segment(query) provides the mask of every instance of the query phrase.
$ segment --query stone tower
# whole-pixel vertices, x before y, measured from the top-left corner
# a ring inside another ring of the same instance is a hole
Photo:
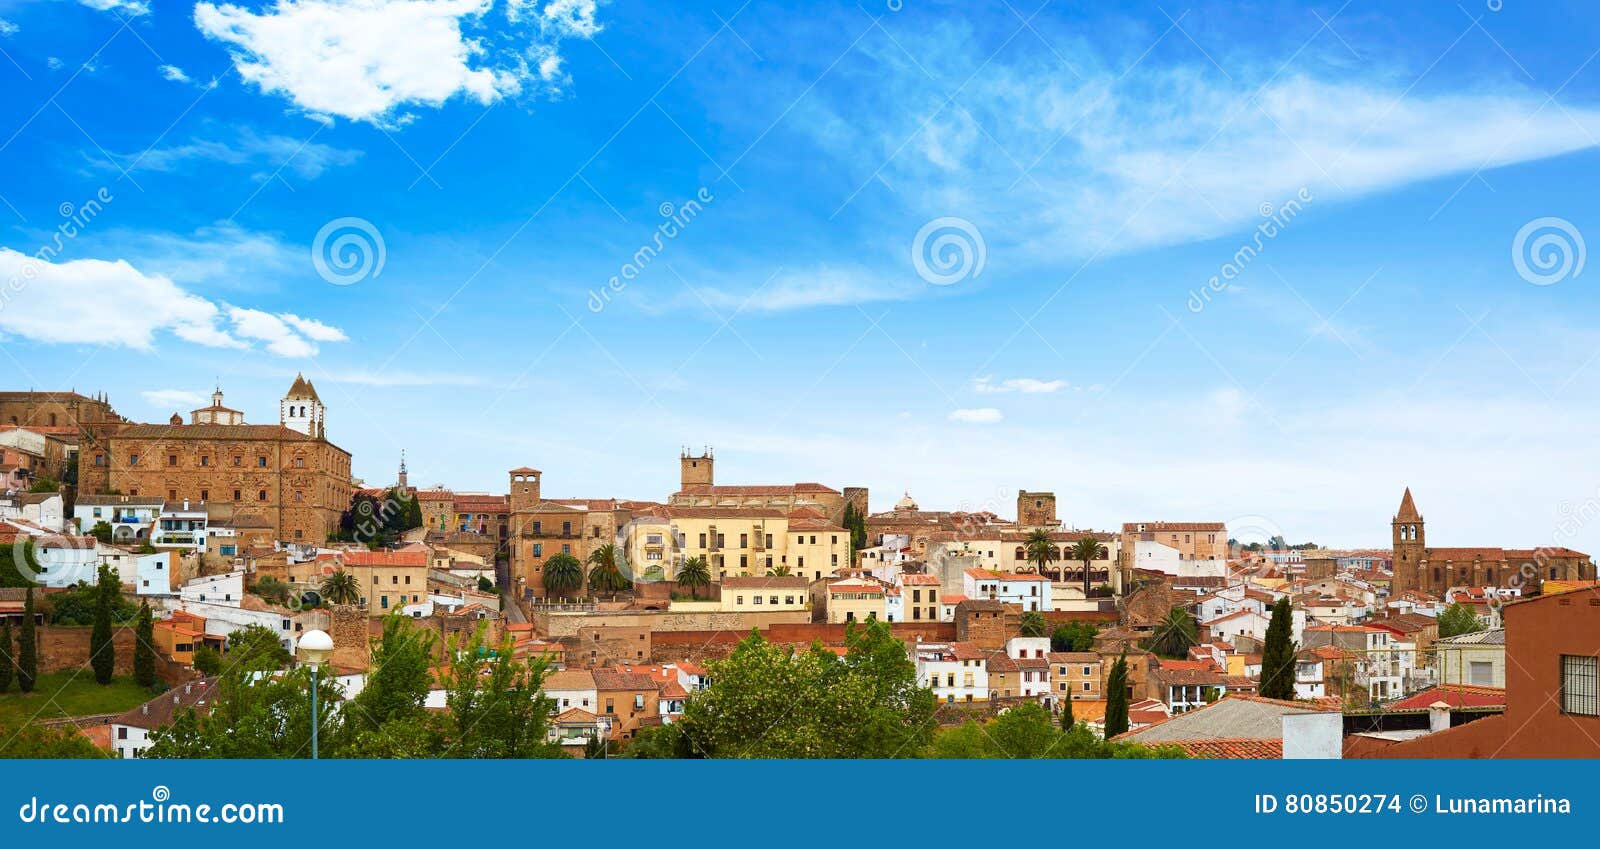
[[[686,489],[694,485],[714,485],[714,458],[712,450],[708,446],[699,456],[689,454],[688,448],[683,450],[680,457],[680,489]]]
[[[1392,543],[1394,552],[1391,596],[1407,591],[1421,587],[1423,562],[1426,556],[1425,523],[1414,503],[1411,492],[1407,487],[1397,513],[1392,520]]]
[[[408,472],[405,457],[405,452],[402,448],[400,458],[400,462],[397,479],[397,486],[400,490],[404,491],[408,489]]]
[[[540,489],[541,471],[527,467],[522,467],[509,471],[510,480],[507,504],[511,514],[532,511],[541,500]]]
[[[1053,492],[1037,492],[1019,491],[1017,498],[1017,524],[1024,528],[1052,528],[1059,527],[1059,521],[1056,514],[1056,497]]]
[[[280,423],[284,426],[319,439],[325,438],[325,409],[311,382],[306,380],[300,373],[289,390],[280,402]]]

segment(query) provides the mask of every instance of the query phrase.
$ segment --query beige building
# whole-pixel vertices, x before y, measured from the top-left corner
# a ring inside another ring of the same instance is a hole
[[[1089,652],[1050,652],[1048,656],[1050,676],[1050,691],[1053,699],[1097,700],[1104,698],[1102,690],[1102,658],[1098,653]]]
[[[352,551],[320,556],[315,561],[287,566],[288,581],[308,585],[317,590],[325,578],[341,570],[355,577],[361,596],[359,604],[366,607],[370,616],[379,617],[425,600],[428,594],[428,574],[431,552],[424,544],[413,544],[397,550]]]
[[[746,613],[803,611],[809,608],[808,581],[800,577],[784,576],[769,577],[728,577],[721,582],[721,611],[726,612]]]
[[[676,580],[677,566],[692,556],[706,559],[713,582],[732,577],[760,576],[784,571],[809,581],[829,578],[838,569],[849,566],[849,532],[822,517],[813,509],[803,508],[786,513],[770,507],[735,507],[719,508],[652,505],[648,507],[635,507],[623,531],[629,559],[646,579]]]
[[[827,622],[831,624],[856,623],[864,622],[871,618],[881,622],[886,620],[886,588],[881,583],[869,578],[849,578],[828,584],[826,606]]]

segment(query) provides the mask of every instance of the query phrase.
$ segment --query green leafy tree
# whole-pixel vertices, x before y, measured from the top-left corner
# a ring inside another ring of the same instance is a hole
[[[288,601],[290,590],[288,584],[274,577],[268,576],[262,578],[256,582],[253,591],[265,601],[275,604],[283,604]]]
[[[1104,721],[1105,728],[1104,735],[1107,740],[1126,732],[1129,728],[1128,674],[1126,649],[1114,663],[1108,677],[1107,688],[1107,709]]]
[[[201,644],[196,647],[193,653],[192,666],[204,676],[210,677],[218,675],[224,666],[221,654],[209,645]]]
[[[1091,567],[1094,561],[1106,556],[1106,549],[1099,541],[1091,537],[1085,537],[1074,543],[1070,551],[1071,558],[1080,562],[1083,568],[1083,586],[1085,597],[1089,597],[1091,590]]]
[[[543,573],[543,585],[547,594],[571,599],[572,593],[582,587],[584,578],[583,564],[570,553],[562,552],[554,555],[545,562]]]
[[[933,755],[940,758],[1029,759],[1125,759],[1186,758],[1186,753],[1178,747],[1149,747],[1133,743],[1103,740],[1086,726],[1056,727],[1048,711],[1036,704],[1026,703],[1009,709],[997,717],[982,724],[972,721],[939,734],[935,741]]]
[[[340,693],[332,675],[319,675],[317,717],[312,716],[310,692],[312,677],[309,667],[304,666],[266,677],[256,671],[233,664],[215,678],[214,690],[206,695],[208,713],[202,714],[189,707],[180,710],[172,723],[152,733],[152,745],[143,756],[160,759],[202,759],[206,758],[251,759],[300,758],[310,756],[311,730],[314,719],[323,728],[331,727]]]
[[[33,576],[39,575],[38,563],[35,558],[33,542],[25,539],[20,549],[14,545],[0,546],[0,587],[13,588],[21,588],[34,586]]]
[[[1039,574],[1043,574],[1049,568],[1050,564],[1059,559],[1060,549],[1053,541],[1049,532],[1042,529],[1037,529],[1030,532],[1024,543],[1024,553],[1027,561],[1034,565]]]
[[[350,757],[381,758],[430,757],[442,750],[442,739],[424,706],[432,681],[433,654],[438,642],[432,633],[397,613],[391,613],[382,621],[382,637],[372,641],[370,671],[365,688],[340,711],[333,750]]]
[[[1292,604],[1286,595],[1275,602],[1262,647],[1262,668],[1259,693],[1262,697],[1275,699],[1290,700],[1294,698],[1294,674],[1296,650],[1292,640]]]
[[[914,664],[885,624],[872,620],[862,627],[847,627],[845,656],[841,657],[818,646],[804,652],[771,643],[754,631],[726,659],[708,663],[712,684],[689,701],[682,723],[691,748],[702,756],[716,758],[883,758],[920,756],[928,750],[933,729],[934,693],[916,684]]]
[[[1042,613],[1035,611],[1028,611],[1022,614],[1019,627],[1019,635],[1025,637],[1043,637],[1047,634],[1048,624]]]
[[[19,629],[17,661],[19,690],[23,693],[32,693],[37,679],[38,668],[35,602],[33,588],[29,586],[25,595],[23,621]]]
[[[155,652],[153,642],[153,615],[147,603],[141,603],[139,617],[137,621],[134,657],[134,678],[139,686],[149,688],[154,686],[157,680]]]
[[[90,639],[90,662],[96,682],[102,685],[111,683],[115,668],[115,650],[111,621],[113,608],[121,599],[120,579],[109,566],[101,566],[99,570],[93,628]]]
[[[1438,629],[1440,638],[1447,638],[1475,632],[1484,629],[1476,613],[1470,607],[1458,602],[1452,604],[1438,615]]]
[[[276,670],[287,666],[291,660],[291,653],[281,643],[277,634],[267,627],[257,624],[253,624],[229,633],[227,640],[227,658],[230,665],[253,670]]]
[[[30,488],[30,493],[57,493],[60,489],[60,482],[47,474],[40,474]]]
[[[13,759],[55,760],[64,759],[102,759],[107,756],[84,735],[71,728],[56,728],[30,724],[13,731],[0,725],[0,758]]]
[[[1098,633],[1098,628],[1091,623],[1074,621],[1057,626],[1051,633],[1052,652],[1079,652],[1092,651],[1094,644],[1094,640]]]
[[[5,694],[9,689],[10,683],[16,675],[16,664],[13,641],[9,619],[0,619],[0,694]]]
[[[89,534],[100,542],[108,544],[112,542],[113,536],[113,530],[110,524],[105,521],[99,521],[90,529]]]
[[[779,565],[769,570],[767,574],[777,577],[785,577],[790,576],[791,572],[790,566],[786,564],[779,564]]]
[[[699,588],[710,585],[711,581],[709,566],[703,557],[695,556],[687,559],[678,567],[676,581],[679,586],[689,588],[692,596],[697,599]]]
[[[361,596],[360,587],[355,575],[340,569],[325,577],[319,588],[323,599],[332,604],[350,605],[359,603]]]
[[[547,657],[524,660],[514,660],[509,639],[490,652],[480,629],[466,646],[453,641],[443,681],[448,711],[441,724],[443,748],[440,757],[479,759],[563,758],[559,745],[546,739],[553,701],[542,693],[542,682],[549,666]]]
[[[658,726],[645,726],[636,731],[633,739],[618,756],[630,759],[693,759],[703,757],[694,748],[683,722],[675,722]]]
[[[1186,658],[1189,648],[1198,644],[1198,626],[1192,614],[1180,607],[1173,607],[1157,628],[1156,632],[1149,642],[1149,648],[1161,656],[1171,658]]]
[[[480,575],[477,580],[477,588],[479,592],[487,594],[496,594],[498,591],[493,582],[489,581],[486,577]]]

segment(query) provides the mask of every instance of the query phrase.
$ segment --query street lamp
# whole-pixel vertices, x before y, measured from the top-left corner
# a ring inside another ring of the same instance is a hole
[[[302,635],[297,644],[297,658],[299,662],[311,667],[312,672],[311,695],[312,721],[312,760],[318,759],[318,727],[320,723],[317,702],[318,676],[319,668],[328,661],[334,649],[334,643],[330,635],[319,629],[314,629]]]

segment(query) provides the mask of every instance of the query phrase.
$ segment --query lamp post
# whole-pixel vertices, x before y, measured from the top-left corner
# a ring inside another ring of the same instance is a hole
[[[334,649],[334,644],[330,635],[319,629],[314,629],[302,635],[297,644],[297,657],[298,661],[311,667],[312,672],[311,695],[312,721],[312,760],[318,759],[318,730],[320,723],[317,701],[318,679],[319,668],[328,661]]]

